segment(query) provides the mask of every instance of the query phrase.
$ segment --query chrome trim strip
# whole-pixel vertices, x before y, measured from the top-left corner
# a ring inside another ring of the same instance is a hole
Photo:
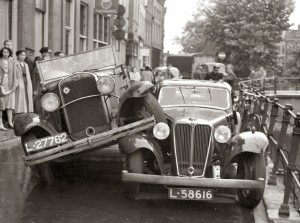
[[[98,95],[92,95],[84,97],[82,97],[67,103],[68,104],[65,104],[58,109],[60,109],[67,106],[68,105],[69,105],[80,100],[82,100],[88,98],[94,97],[101,96],[101,94],[96,94]]]

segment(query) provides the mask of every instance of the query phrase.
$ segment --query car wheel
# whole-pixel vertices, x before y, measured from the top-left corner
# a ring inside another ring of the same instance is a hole
[[[36,164],[38,165],[30,166],[30,167],[32,171],[39,181],[43,186],[50,186],[54,184],[55,183],[55,179],[51,166],[49,162],[45,162],[47,163]],[[33,134],[28,134],[24,136],[22,136],[22,140],[23,148],[26,148],[25,147],[25,143],[34,140],[38,138]],[[24,151],[27,156],[27,153],[24,149]]]
[[[142,150],[138,150],[133,153],[129,155],[126,156],[126,168],[129,173],[143,173],[144,166],[143,161],[143,154]],[[125,194],[126,194],[128,198],[135,199],[137,198],[139,192],[140,184],[141,183],[126,183],[125,188]]]
[[[260,154],[246,154],[248,155],[243,155],[239,158],[241,158],[238,162],[237,175],[239,179],[258,180],[259,178],[264,179],[264,183],[265,182],[266,174],[265,164],[264,160],[264,156]],[[237,195],[239,203],[244,206],[248,208],[253,208],[257,206],[260,202],[263,197],[264,189],[265,188],[261,189],[256,189],[252,190],[246,189],[238,189],[237,191]]]

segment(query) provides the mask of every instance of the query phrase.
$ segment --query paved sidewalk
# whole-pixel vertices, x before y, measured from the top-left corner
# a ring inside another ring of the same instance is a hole
[[[287,216],[279,216],[278,211],[283,200],[284,192],[284,187],[283,183],[282,176],[278,176],[277,182],[277,186],[266,185],[264,196],[264,202],[261,202],[254,210],[255,221],[259,223],[267,223],[271,222],[278,223],[300,223],[300,215],[295,209],[291,203],[289,204],[290,210],[290,216],[286,217]],[[7,145],[13,143],[20,143],[20,137],[16,137],[13,130],[9,129],[8,131],[0,131],[0,149],[5,147]],[[268,158],[267,175],[267,180],[272,170],[273,164],[271,160]],[[117,154],[118,150],[117,149],[116,155],[113,155],[112,159],[121,161],[125,158]],[[106,150],[100,151],[99,152],[105,153]]]

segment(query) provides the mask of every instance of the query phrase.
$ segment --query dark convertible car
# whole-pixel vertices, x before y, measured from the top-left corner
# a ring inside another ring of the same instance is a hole
[[[200,200],[213,200],[219,190],[236,189],[237,199],[244,207],[254,208],[262,200],[265,184],[266,171],[265,169],[264,152],[268,144],[268,139],[264,134],[253,129],[246,132],[240,132],[241,120],[239,113],[235,111],[231,97],[231,88],[227,83],[222,81],[186,80],[165,80],[158,85],[154,94],[162,108],[150,109],[144,113],[144,117],[154,114],[156,117],[160,116],[160,123],[154,127],[152,131],[145,131],[120,139],[119,143],[120,151],[127,155],[125,169],[122,173],[122,179],[126,184],[126,194],[132,198],[137,198],[141,185],[148,184],[164,185],[167,189],[169,199]]]

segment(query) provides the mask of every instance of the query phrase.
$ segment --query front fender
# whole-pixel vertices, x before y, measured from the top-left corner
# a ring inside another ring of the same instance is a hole
[[[148,93],[150,93],[150,91],[154,86],[153,84],[147,81],[141,81],[139,82],[134,84],[129,87],[124,93],[121,97],[120,99],[119,106],[119,111],[125,101],[130,98],[135,98],[142,97]]]
[[[38,115],[34,113],[21,113],[23,114],[19,114],[15,117],[14,124],[14,131],[16,136],[21,136],[25,133],[27,132],[34,127],[41,127],[52,135],[56,134],[56,130],[48,123]]]
[[[158,143],[151,137],[147,134],[143,133],[138,133],[136,134],[124,137],[120,139],[119,140],[119,148],[120,152],[126,155],[132,154],[133,153],[139,149],[147,149],[153,152],[158,162],[160,169],[163,174],[164,170],[164,160],[163,155],[161,151],[161,149]]]
[[[225,159],[225,166],[232,162],[233,159],[238,155],[242,153],[248,152],[252,153],[261,154],[263,155],[269,143],[267,137],[264,133],[260,132],[252,132],[248,131],[250,132],[244,132],[237,135],[232,138],[227,147],[227,151],[229,151],[226,158]]]

